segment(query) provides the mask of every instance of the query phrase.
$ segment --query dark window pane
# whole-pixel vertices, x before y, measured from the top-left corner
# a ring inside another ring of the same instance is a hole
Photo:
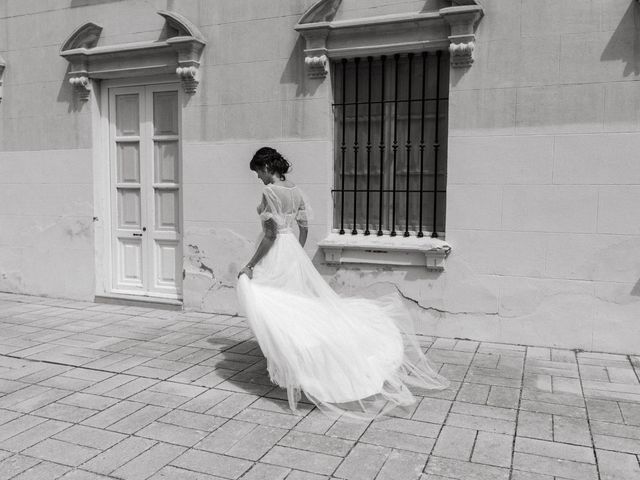
[[[414,54],[411,60],[405,55],[382,58],[353,60],[335,62],[333,66],[335,137],[334,186],[334,227],[350,232],[355,228],[360,233],[368,230],[374,235],[380,228],[385,234],[394,230],[400,235],[407,231],[413,234],[422,231],[429,235],[434,228],[434,206],[436,211],[435,228],[440,235],[444,231],[446,202],[446,178],[449,58],[445,51],[439,56],[433,51],[426,56],[420,53]]]

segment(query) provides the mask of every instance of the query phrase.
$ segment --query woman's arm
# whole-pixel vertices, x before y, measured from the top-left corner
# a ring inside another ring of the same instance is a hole
[[[299,230],[299,243],[300,243],[303,248],[305,244],[307,239],[308,232],[308,228],[309,227],[298,224]]]
[[[266,255],[273,245],[277,234],[277,227],[276,222],[272,219],[265,221],[264,236],[257,248],[253,256],[245,267],[239,272],[238,277],[243,274],[246,274],[251,279],[253,275],[253,267]]]
[[[297,191],[299,196],[300,196],[298,208],[295,219],[298,225],[299,231],[299,243],[303,248],[307,240],[308,232],[308,223],[310,210],[308,210],[307,203],[302,192],[298,189]]]

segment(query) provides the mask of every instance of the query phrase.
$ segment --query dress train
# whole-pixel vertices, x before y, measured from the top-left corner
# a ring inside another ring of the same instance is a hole
[[[260,217],[277,220],[278,233],[270,250],[254,268],[253,280],[242,274],[238,280],[237,293],[249,324],[267,361],[267,368],[272,382],[286,389],[290,408],[295,411],[302,392],[325,413],[361,418],[370,418],[387,413],[395,407],[413,404],[416,399],[408,386],[424,389],[445,389],[450,383],[435,371],[427,360],[414,332],[412,317],[398,294],[374,299],[339,296],[325,281],[314,266],[291,229],[291,220],[297,216],[281,193],[267,186]],[[272,210],[267,216],[263,210]]]

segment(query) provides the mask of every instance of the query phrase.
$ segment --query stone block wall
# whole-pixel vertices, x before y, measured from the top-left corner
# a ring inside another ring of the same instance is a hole
[[[0,54],[7,62],[0,119],[0,290],[88,300],[95,294],[95,257],[93,173],[91,168],[96,102],[79,106],[65,78],[67,62],[58,55],[59,46],[74,28],[89,20],[104,27],[99,45],[158,39],[164,22],[157,10],[176,11],[195,23],[207,39],[198,91],[182,105],[183,165],[184,303],[186,309],[238,313],[234,289],[236,273],[250,255],[260,229],[254,210],[262,187],[247,165],[255,149],[267,144],[281,150],[293,163],[291,178],[307,192],[315,211],[307,251],[332,286],[342,293],[400,291],[409,299],[423,333],[485,340],[638,353],[640,301],[640,224],[636,210],[640,200],[640,169],[634,155],[640,145],[640,57],[637,32],[640,4],[630,0],[481,0],[485,14],[478,27],[475,63],[468,69],[452,69],[450,87],[446,240],[454,247],[441,274],[415,267],[325,266],[316,244],[330,232],[332,220],[333,141],[330,79],[309,79],[304,71],[303,42],[293,27],[314,0],[10,0],[0,3]],[[344,0],[339,15],[343,19],[431,10],[445,6],[446,0]]]
[[[73,97],[65,76],[67,64],[58,54],[60,44],[80,20],[79,10],[68,8],[43,12],[45,3],[54,8],[70,2],[26,2],[0,1],[0,54],[7,63],[3,81],[4,98],[0,104],[0,290],[31,294],[91,300],[94,291],[93,198],[91,155],[91,118],[89,110],[81,110]]]
[[[444,315],[427,322],[434,328],[449,335],[610,351],[637,351],[639,301],[640,267],[637,206],[640,189],[640,170],[635,153],[640,137],[637,114],[640,58],[637,47],[637,26],[640,4],[624,0],[591,1],[484,0],[485,16],[479,25],[475,64],[467,72],[453,72],[451,90],[447,227],[447,239],[454,247],[452,258],[496,303],[496,309],[463,316]]]

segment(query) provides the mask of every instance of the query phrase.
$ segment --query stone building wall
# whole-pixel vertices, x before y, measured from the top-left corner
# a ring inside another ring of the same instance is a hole
[[[451,83],[447,231],[447,240],[455,247],[446,276],[455,269],[468,291],[451,281],[445,291],[457,290],[456,296],[472,300],[443,300],[441,308],[454,314],[430,315],[429,327],[448,335],[609,351],[638,351],[640,300],[640,230],[637,209],[640,199],[640,165],[635,160],[639,144],[640,58],[638,47],[639,2],[620,1],[484,0],[485,16],[479,26],[476,62],[467,72],[454,72]]]
[[[208,41],[203,54],[199,89],[182,107],[183,160],[184,304],[187,309],[237,313],[234,288],[236,273],[250,255],[260,229],[255,212],[261,186],[247,165],[255,149],[268,144],[283,152],[295,165],[291,178],[307,192],[315,211],[307,251],[330,283],[342,293],[400,291],[409,299],[423,333],[498,341],[637,353],[640,330],[636,319],[640,311],[640,223],[635,209],[640,202],[640,168],[635,160],[636,145],[640,145],[640,56],[637,41],[640,4],[627,0],[481,0],[485,14],[478,27],[475,63],[468,69],[452,69],[450,89],[446,241],[453,246],[443,273],[429,272],[419,267],[325,266],[316,244],[331,231],[333,144],[330,79],[309,79],[304,70],[303,41],[293,27],[314,0],[84,0],[0,1],[0,54],[7,62],[0,116],[0,290],[88,300],[95,294],[95,235],[92,149],[94,144],[96,103],[78,104],[65,77],[67,62],[59,56],[60,45],[75,27],[89,20],[103,27],[100,45],[157,39],[164,23],[157,10],[175,10],[196,24]],[[446,0],[344,0],[338,15],[345,19],[436,9],[446,5]]]
[[[3,85],[4,93],[0,109],[0,290],[5,291],[84,299],[93,298],[93,194],[91,160],[91,119],[89,110],[80,110],[73,100],[65,75],[67,64],[58,54],[61,42],[81,20],[81,9],[68,8],[67,2],[0,2],[0,54],[6,62]],[[46,6],[65,3],[67,8],[44,12]]]

